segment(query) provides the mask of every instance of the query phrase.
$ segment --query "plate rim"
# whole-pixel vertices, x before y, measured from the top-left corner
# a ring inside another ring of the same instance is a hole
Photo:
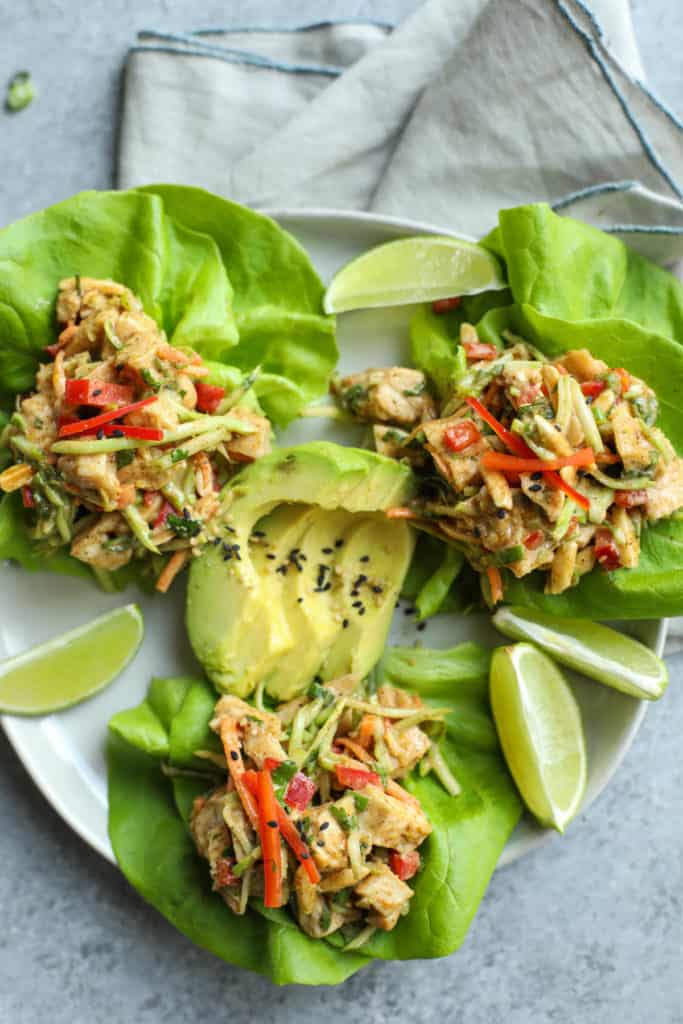
[[[39,765],[18,730],[27,719],[23,716],[0,715],[0,723],[15,753],[37,789],[73,832],[110,863],[117,865],[107,837],[106,842],[73,812],[69,808],[60,795],[58,787],[52,787],[49,778],[40,772]],[[321,220],[344,221],[414,233],[450,235],[474,242],[474,237],[466,233],[456,233],[452,229],[426,222],[373,212],[331,207],[268,207],[256,211],[274,220],[316,222]],[[606,774],[602,788],[580,807],[581,814],[605,791],[629,750],[645,716],[649,702],[641,700],[632,721]],[[496,870],[513,863],[550,840],[556,833],[551,829],[541,829],[526,839],[522,847],[513,855],[506,855],[507,845],[502,852]],[[652,649],[662,658],[668,627],[668,618],[654,620],[657,624],[655,642]]]

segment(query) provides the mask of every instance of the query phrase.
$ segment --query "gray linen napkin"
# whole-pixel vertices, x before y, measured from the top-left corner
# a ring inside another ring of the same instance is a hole
[[[479,237],[491,228],[500,207],[546,199],[558,210],[613,232],[654,260],[671,267],[683,260],[683,125],[648,91],[633,35],[627,0],[594,0],[593,12],[579,0],[428,0],[396,28],[368,21],[327,23],[286,30],[204,30],[194,33],[144,32],[128,57],[117,182],[123,188],[159,181],[198,185],[256,207],[327,207],[368,210],[412,218]],[[683,624],[674,623],[670,643],[675,650],[683,646]]]

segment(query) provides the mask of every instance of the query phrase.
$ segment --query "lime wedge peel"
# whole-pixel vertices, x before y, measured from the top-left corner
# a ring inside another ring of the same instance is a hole
[[[324,296],[324,312],[339,313],[357,309],[412,304],[506,288],[499,262],[493,255],[476,243],[446,236],[426,235],[400,239],[375,247],[343,266],[334,276]]]
[[[99,692],[120,674],[136,653],[142,640],[144,631],[142,615],[137,605],[130,604],[114,610],[90,622],[20,654],[0,662],[0,712],[18,715],[41,715],[67,708]]]
[[[636,698],[653,701],[661,697],[668,686],[668,673],[666,665],[657,655],[642,643],[607,626],[580,619],[564,619],[522,607],[504,606],[493,614],[493,623],[504,635],[516,640],[525,640],[536,644],[557,661],[603,684]]]
[[[587,763],[584,735],[578,706],[571,690],[559,669],[549,658],[530,644],[521,643],[496,649],[492,657],[490,680],[490,697],[496,727],[507,764],[526,806],[541,824],[563,832],[580,807],[586,787]]]

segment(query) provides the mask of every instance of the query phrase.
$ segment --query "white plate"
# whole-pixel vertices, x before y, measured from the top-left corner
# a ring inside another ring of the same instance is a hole
[[[138,656],[113,685],[90,701],[58,715],[30,719],[5,716],[3,723],[8,737],[37,785],[69,825],[106,858],[114,860],[107,833],[106,770],[104,752],[107,721],[114,712],[137,703],[143,697],[151,677],[197,670],[183,627],[184,587],[177,584],[167,597],[149,597],[132,592],[107,596],[85,581],[46,574],[30,574],[7,565],[0,567],[0,656],[12,655],[54,635],[85,622],[104,611],[138,597],[145,619],[145,638]],[[274,217],[303,243],[325,281],[340,265],[374,245],[407,234],[438,229],[406,221],[343,211],[275,211]],[[587,737],[590,772],[584,808],[602,791],[628,749],[645,712],[645,704],[594,683],[573,676],[573,685],[581,706]],[[339,319],[340,366],[345,371],[398,363],[408,359],[407,325],[411,309],[405,308],[348,313]],[[493,645],[502,641],[486,616],[463,617],[443,616],[430,622],[423,633],[417,634],[414,619],[397,611],[391,641],[412,644],[419,635],[424,644],[446,648],[467,639]],[[349,437],[327,420],[303,420],[290,427],[280,443],[299,443],[320,437],[349,443]],[[549,834],[524,818],[510,840],[499,863],[509,863],[547,838]],[[664,622],[630,623],[628,628],[661,655],[666,628]]]

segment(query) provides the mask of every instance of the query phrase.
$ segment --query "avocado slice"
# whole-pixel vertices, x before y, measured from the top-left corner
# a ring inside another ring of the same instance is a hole
[[[220,536],[190,566],[186,619],[191,646],[210,679],[221,690],[247,697],[261,680],[273,673],[284,654],[310,641],[311,632],[299,638],[300,618],[290,615],[291,574],[304,575],[290,565],[285,574],[275,571],[302,542],[313,521],[308,514],[311,505],[329,511],[340,509],[352,514],[379,511],[407,501],[414,493],[414,479],[408,467],[378,454],[325,442],[317,442],[275,452],[246,467],[221,494]],[[299,516],[294,514],[287,528],[281,519],[272,551],[252,532],[256,524],[280,505],[304,506]],[[409,530],[404,522],[380,518],[387,543],[403,549]],[[283,672],[278,672],[267,688],[275,696],[280,696],[279,688],[285,686]],[[396,586],[400,586],[405,568],[400,558],[396,563]],[[341,612],[328,609],[334,620]],[[321,664],[327,649],[321,645]]]

